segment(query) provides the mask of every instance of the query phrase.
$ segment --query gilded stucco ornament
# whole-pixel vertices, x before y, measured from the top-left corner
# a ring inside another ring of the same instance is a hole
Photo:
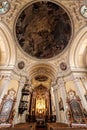
[[[0,3],[0,15],[3,14],[4,14],[8,12],[10,7],[10,3],[6,0],[1,0]]]

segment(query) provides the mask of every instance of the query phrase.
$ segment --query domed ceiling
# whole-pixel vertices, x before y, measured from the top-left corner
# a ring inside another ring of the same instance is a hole
[[[16,27],[16,36],[19,44],[22,49],[29,55],[39,59],[46,59],[51,58],[61,53],[66,47],[69,42],[71,35],[72,30],[71,27],[71,22],[68,15],[67,14],[64,10],[64,9],[57,5],[51,2],[46,2],[37,2],[31,5],[24,9],[20,15],[17,20]]]

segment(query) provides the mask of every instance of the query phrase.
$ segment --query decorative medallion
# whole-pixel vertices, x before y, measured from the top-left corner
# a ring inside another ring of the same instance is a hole
[[[28,7],[23,10],[18,19],[16,25],[16,34],[18,42],[21,47],[25,52],[31,56],[41,59],[46,59],[51,58],[61,53],[66,47],[69,42],[71,35],[72,30],[71,26],[71,22],[69,17],[67,13],[63,8],[58,5],[51,2],[45,1],[40,1],[28,6]]]
[[[63,69],[63,71],[67,69],[67,67],[66,63],[62,62],[61,64],[60,62],[60,67],[62,71]]]
[[[85,18],[87,18],[87,6],[86,5],[82,5],[80,9],[80,11],[81,15]]]
[[[1,0],[0,3],[0,14],[4,14],[7,13],[10,7],[10,3],[6,0]]]
[[[18,67],[19,69],[23,69],[25,65],[24,61],[22,61],[18,63]]]

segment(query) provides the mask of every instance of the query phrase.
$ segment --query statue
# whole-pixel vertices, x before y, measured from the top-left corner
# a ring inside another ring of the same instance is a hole
[[[63,101],[61,97],[60,96],[59,107],[60,113],[60,117],[61,121],[64,121],[65,119],[64,114],[64,110]]]
[[[62,98],[60,96],[59,106],[59,110],[62,111],[63,110],[64,112],[64,108]]]

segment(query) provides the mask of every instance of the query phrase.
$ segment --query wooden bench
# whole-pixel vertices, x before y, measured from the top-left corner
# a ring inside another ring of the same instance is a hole
[[[50,130],[86,130],[87,128],[85,123],[84,126],[85,127],[80,126],[71,128],[71,127],[68,126],[68,124],[60,123],[47,123],[47,129]]]
[[[87,124],[78,124],[72,123],[71,126],[73,128],[87,128]]]
[[[64,127],[64,128],[68,127],[68,124],[62,123],[47,123],[47,126],[48,130],[49,130],[61,127],[61,128]]]
[[[20,124],[13,126],[15,127],[6,128],[2,127],[4,128],[0,128],[0,130],[36,130],[36,123],[26,123],[28,124],[23,123],[25,124]]]
[[[87,130],[87,129],[83,128],[52,128],[49,130]]]

